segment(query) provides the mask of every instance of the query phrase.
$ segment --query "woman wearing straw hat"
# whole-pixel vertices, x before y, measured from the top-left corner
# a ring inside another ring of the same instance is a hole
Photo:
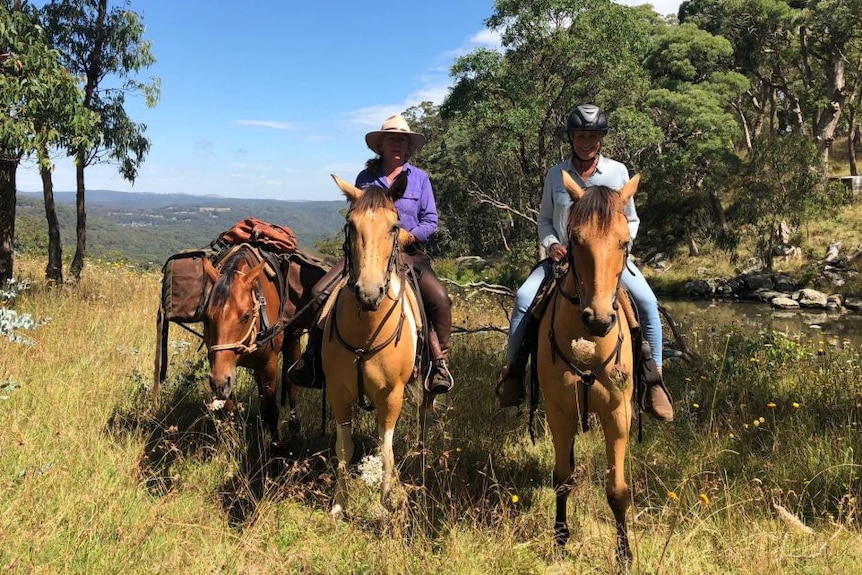
[[[388,188],[400,173],[408,172],[408,184],[403,196],[394,203],[399,214],[401,226],[413,235],[416,241],[405,249],[404,256],[416,272],[426,314],[430,324],[429,342],[432,364],[426,386],[431,393],[447,393],[455,383],[448,367],[451,327],[451,307],[447,291],[435,274],[423,246],[437,229],[438,218],[433,190],[427,173],[407,161],[425,145],[425,135],[411,131],[405,118],[399,114],[386,119],[380,128],[365,135],[366,145],[378,155],[367,161],[366,166],[356,178],[355,186],[362,189],[372,185]],[[323,377],[319,350],[323,332],[318,327],[309,332],[309,340],[302,358],[288,373],[289,383],[309,387],[321,387]],[[343,260],[317,283],[311,291],[318,308],[327,298],[332,285],[343,272]]]

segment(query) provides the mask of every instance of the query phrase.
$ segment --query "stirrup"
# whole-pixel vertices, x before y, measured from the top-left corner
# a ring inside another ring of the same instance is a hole
[[[495,388],[495,393],[501,408],[518,407],[523,403],[526,398],[523,377],[522,373],[520,379],[511,365],[507,366],[503,371],[499,379]]]
[[[434,395],[447,393],[454,387],[454,379],[449,370],[445,359],[432,360],[425,382],[425,388]]]

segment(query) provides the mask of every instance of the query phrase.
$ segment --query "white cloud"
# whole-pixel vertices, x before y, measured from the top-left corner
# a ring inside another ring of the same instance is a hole
[[[296,125],[289,122],[270,120],[237,120],[236,124],[242,125],[264,127],[279,130],[294,130],[298,129]]]

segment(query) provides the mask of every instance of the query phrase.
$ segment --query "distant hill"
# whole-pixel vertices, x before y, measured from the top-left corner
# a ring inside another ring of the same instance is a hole
[[[248,217],[255,217],[273,223],[290,227],[298,237],[301,247],[314,248],[315,244],[340,234],[344,221],[343,211],[346,207],[345,201],[285,201],[265,199],[256,200],[194,195],[121,192],[105,190],[87,190],[88,255],[96,258],[125,260],[148,267],[161,265],[167,257],[181,250],[205,246],[236,222]],[[17,192],[16,249],[44,254],[47,242],[47,230],[42,192]],[[75,242],[75,192],[57,192],[54,196],[60,223],[65,256]]]

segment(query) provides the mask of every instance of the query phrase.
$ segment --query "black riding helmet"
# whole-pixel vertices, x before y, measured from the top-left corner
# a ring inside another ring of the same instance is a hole
[[[566,120],[566,128],[567,136],[572,130],[589,131],[598,131],[606,134],[608,130],[607,118],[605,114],[597,105],[591,104],[581,104],[571,111]]]

